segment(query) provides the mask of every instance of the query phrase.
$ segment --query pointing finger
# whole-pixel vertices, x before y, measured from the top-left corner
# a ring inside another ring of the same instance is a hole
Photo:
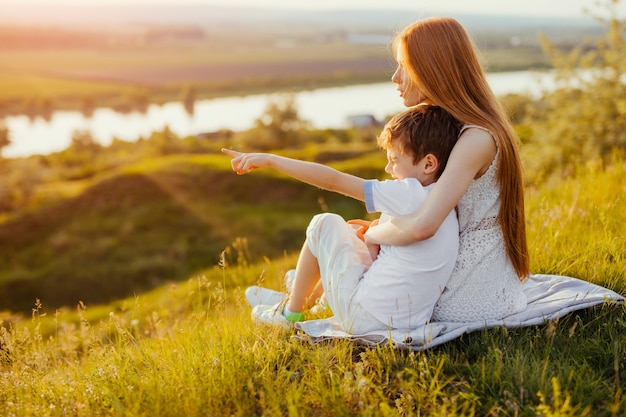
[[[223,148],[222,147],[221,152],[228,155],[232,157],[236,157],[241,155],[242,153],[237,151],[225,148]]]

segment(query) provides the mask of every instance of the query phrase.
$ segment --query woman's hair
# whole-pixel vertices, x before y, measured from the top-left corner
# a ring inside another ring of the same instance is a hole
[[[386,124],[378,138],[378,145],[384,149],[394,149],[404,154],[412,156],[413,163],[415,164],[428,154],[432,154],[437,158],[439,165],[434,177],[438,179],[443,172],[450,154],[457,141],[461,127],[461,123],[444,109],[438,106],[421,104],[410,108],[394,116]]]
[[[463,123],[482,126],[490,131],[496,142],[500,157],[497,173],[501,191],[501,207],[499,215],[499,222],[503,231],[507,252],[520,279],[525,279],[529,274],[529,257],[526,236],[524,206],[523,176],[517,138],[505,113],[488,84],[474,44],[468,34],[459,22],[452,18],[436,17],[418,21],[404,29],[394,40],[394,50],[401,51],[408,61],[404,67],[412,82],[430,102],[443,108]]]

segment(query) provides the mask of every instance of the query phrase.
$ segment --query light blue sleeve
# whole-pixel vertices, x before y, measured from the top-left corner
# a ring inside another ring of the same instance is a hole
[[[376,212],[374,201],[373,189],[373,185],[375,181],[376,180],[366,180],[364,183],[364,193],[366,208],[366,210],[370,213]]]

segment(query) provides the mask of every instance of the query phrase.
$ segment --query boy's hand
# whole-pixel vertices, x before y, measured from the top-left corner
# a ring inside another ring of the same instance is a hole
[[[242,175],[250,172],[256,169],[268,167],[270,163],[271,154],[255,153],[243,153],[225,148],[221,148],[221,152],[234,158],[231,161],[231,167],[237,174]]]

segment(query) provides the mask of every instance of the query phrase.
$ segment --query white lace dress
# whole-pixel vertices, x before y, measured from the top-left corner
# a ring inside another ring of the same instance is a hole
[[[502,231],[497,219],[500,208],[500,190],[496,174],[499,157],[498,151],[489,169],[479,178],[472,183],[457,205],[460,229],[460,240],[459,255],[452,275],[448,283],[435,307],[432,321],[469,322],[502,318],[520,311],[526,307],[526,298],[522,290],[522,284],[515,272],[506,251]]]

